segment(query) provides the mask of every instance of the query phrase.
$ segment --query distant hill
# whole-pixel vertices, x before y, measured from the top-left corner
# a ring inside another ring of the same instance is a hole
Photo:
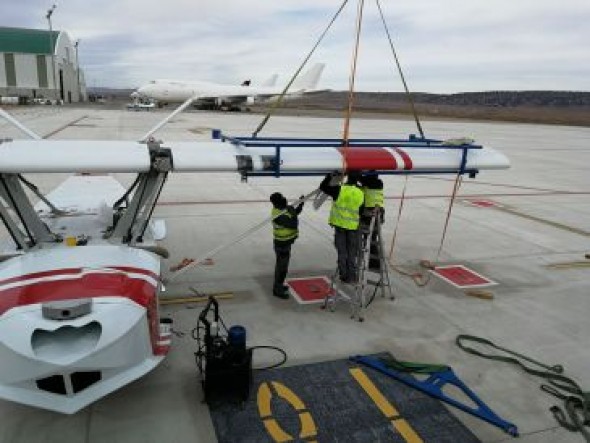
[[[516,122],[590,126],[590,92],[562,91],[491,91],[450,94],[411,93],[419,117],[436,118],[449,118],[506,121]],[[354,95],[354,108],[355,112],[384,113],[411,115],[411,110],[406,93],[396,92],[387,93],[360,92]],[[329,110],[342,112],[347,107],[348,93],[343,91],[331,91],[308,94],[296,100],[286,100],[285,108],[304,110]]]
[[[415,103],[439,104],[467,106],[510,107],[517,106],[546,106],[555,107],[586,106],[590,107],[590,92],[562,91],[487,91],[485,92],[472,92],[449,94],[436,94],[419,92],[411,93]],[[407,101],[406,93],[396,92],[357,92],[355,96],[355,105],[360,108],[380,107]],[[348,91],[327,91],[306,95],[297,101],[298,104],[325,104],[330,107],[337,106],[343,106],[346,102],[348,95]],[[90,87],[87,92],[98,95],[128,98],[135,89],[120,89],[105,87]]]
[[[418,93],[414,95],[417,102],[426,103],[437,103],[455,105],[471,105],[490,106],[494,107],[499,106],[507,107],[514,106],[545,106],[558,107],[581,106],[590,106],[590,92],[560,91],[490,91],[486,92],[475,92],[451,94],[438,94]]]
[[[449,94],[411,93],[419,117],[471,119],[590,126],[590,92],[572,91],[486,91]],[[323,114],[329,111],[339,113],[347,108],[348,91],[326,91],[303,95],[301,98],[286,100],[277,113],[309,112]],[[355,112],[374,113],[390,113],[404,115],[411,114],[406,94],[399,92],[356,92],[354,98],[354,108]],[[88,88],[89,93],[118,101],[127,101],[134,89],[119,89],[104,87]],[[251,106],[254,111],[264,112],[268,105]]]
[[[412,98],[416,104],[433,104],[467,106],[508,107],[522,106],[559,107],[590,107],[590,92],[560,91],[491,91],[487,92],[473,92],[450,94],[412,93]],[[400,103],[407,103],[407,94],[398,92],[357,92],[355,96],[355,108],[371,108],[376,109],[398,105]],[[348,98],[348,93],[344,91],[326,91],[328,92],[314,93],[303,96],[297,103],[302,104],[326,104],[330,106],[343,107]]]

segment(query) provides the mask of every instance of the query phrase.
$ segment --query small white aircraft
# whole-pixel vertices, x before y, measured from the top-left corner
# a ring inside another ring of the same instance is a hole
[[[227,85],[201,81],[159,80],[154,80],[142,86],[135,91],[141,97],[157,100],[160,105],[171,103],[181,103],[192,97],[197,97],[193,102],[195,106],[205,109],[240,110],[240,106],[277,97],[281,94],[282,89],[275,86],[277,75],[275,74],[260,86],[251,85],[250,80],[244,81],[240,86],[232,85]],[[292,85],[286,97],[296,97],[306,93],[315,91],[325,64],[316,64],[306,73]]]
[[[210,141],[164,142],[153,139],[152,134],[192,101],[188,99],[182,106],[148,132],[140,141],[44,140],[1,109],[0,114],[32,138],[28,140],[0,139],[0,216],[13,242],[0,256],[0,398],[45,409],[72,414],[149,372],[165,358],[171,345],[170,327],[159,317],[159,295],[162,290],[161,261],[168,253],[155,242],[165,237],[165,226],[152,220],[152,214],[169,173],[236,172],[243,175],[317,175],[336,170],[349,171],[374,170],[382,174],[399,173],[475,174],[481,170],[509,168],[509,160],[501,153],[463,139],[449,143],[414,137],[401,140],[369,139],[344,141],[337,139],[250,138],[226,137],[216,132]],[[75,173],[45,197],[21,174]],[[112,177],[104,174],[118,172],[138,174],[133,184],[126,190]],[[35,194],[41,201],[33,206],[26,190]]]

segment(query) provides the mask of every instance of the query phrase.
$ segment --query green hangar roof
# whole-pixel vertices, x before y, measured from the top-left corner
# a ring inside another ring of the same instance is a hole
[[[49,30],[26,29],[22,28],[0,27],[0,53],[20,53],[43,54],[51,54],[54,50],[60,31],[52,31],[51,36]]]

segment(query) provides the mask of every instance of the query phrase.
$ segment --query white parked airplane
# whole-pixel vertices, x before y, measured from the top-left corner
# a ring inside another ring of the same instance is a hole
[[[170,348],[170,328],[159,317],[159,295],[162,290],[161,259],[167,252],[154,243],[165,236],[165,227],[150,220],[169,172],[235,172],[245,175],[322,174],[335,170],[375,170],[381,173],[407,173],[474,174],[480,170],[509,168],[509,161],[502,153],[464,140],[448,143],[411,137],[405,140],[350,140],[346,145],[338,139],[232,138],[216,135],[211,141],[177,142],[157,142],[151,136],[163,123],[158,124],[139,141],[44,140],[0,109],[0,113],[34,140],[0,140],[0,217],[13,241],[10,248],[0,253],[0,398],[41,408],[72,414],[149,372],[164,359]],[[41,195],[35,186],[21,175],[39,173],[75,173],[47,196]],[[111,177],[104,173],[134,173],[138,176],[128,190]],[[34,192],[42,201],[33,206],[26,190]]]
[[[195,106],[212,109],[237,110],[242,105],[275,97],[281,94],[282,88],[274,86],[277,76],[273,75],[270,79],[260,86],[251,85],[248,79],[239,86],[200,81],[160,80],[154,80],[138,88],[136,92],[143,97],[158,101],[159,104],[182,103],[191,97],[195,97],[194,102]],[[294,82],[287,95],[291,97],[314,91],[326,64],[316,64],[307,72]]]

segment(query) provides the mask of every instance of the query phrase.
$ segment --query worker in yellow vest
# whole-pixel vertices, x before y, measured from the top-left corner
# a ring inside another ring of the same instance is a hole
[[[335,232],[334,241],[337,252],[339,278],[344,283],[356,284],[358,280],[358,259],[360,252],[360,217],[364,209],[364,195],[357,183],[361,175],[357,172],[353,171],[348,173],[348,177],[346,183],[342,185],[335,185],[331,183],[338,172],[327,174],[320,186],[321,191],[333,198],[333,202],[329,220],[329,224],[333,227]]]
[[[273,244],[276,258],[273,289],[273,295],[282,299],[286,299],[289,297],[288,286],[284,285],[288,270],[292,245],[298,237],[298,216],[301,212],[303,208],[303,201],[295,208],[289,205],[286,198],[280,193],[276,192],[270,196],[270,200],[273,206],[271,213],[273,220],[273,236],[274,240]]]
[[[384,202],[383,183],[378,174],[371,170],[369,173],[365,174],[360,178],[360,182],[365,199],[364,207],[365,206],[363,214],[361,216],[361,224],[368,228],[372,216],[377,212],[379,213],[381,225],[384,221]]]
[[[366,242],[368,238],[372,217],[380,217],[377,219],[382,225],[384,222],[384,204],[383,183],[375,171],[370,171],[361,177],[360,181],[365,198],[365,208],[361,218],[362,242]],[[371,257],[368,264],[369,269],[375,272],[379,271],[381,267],[380,259],[375,257],[379,256],[378,243],[378,230],[374,228],[370,242],[370,253]]]

